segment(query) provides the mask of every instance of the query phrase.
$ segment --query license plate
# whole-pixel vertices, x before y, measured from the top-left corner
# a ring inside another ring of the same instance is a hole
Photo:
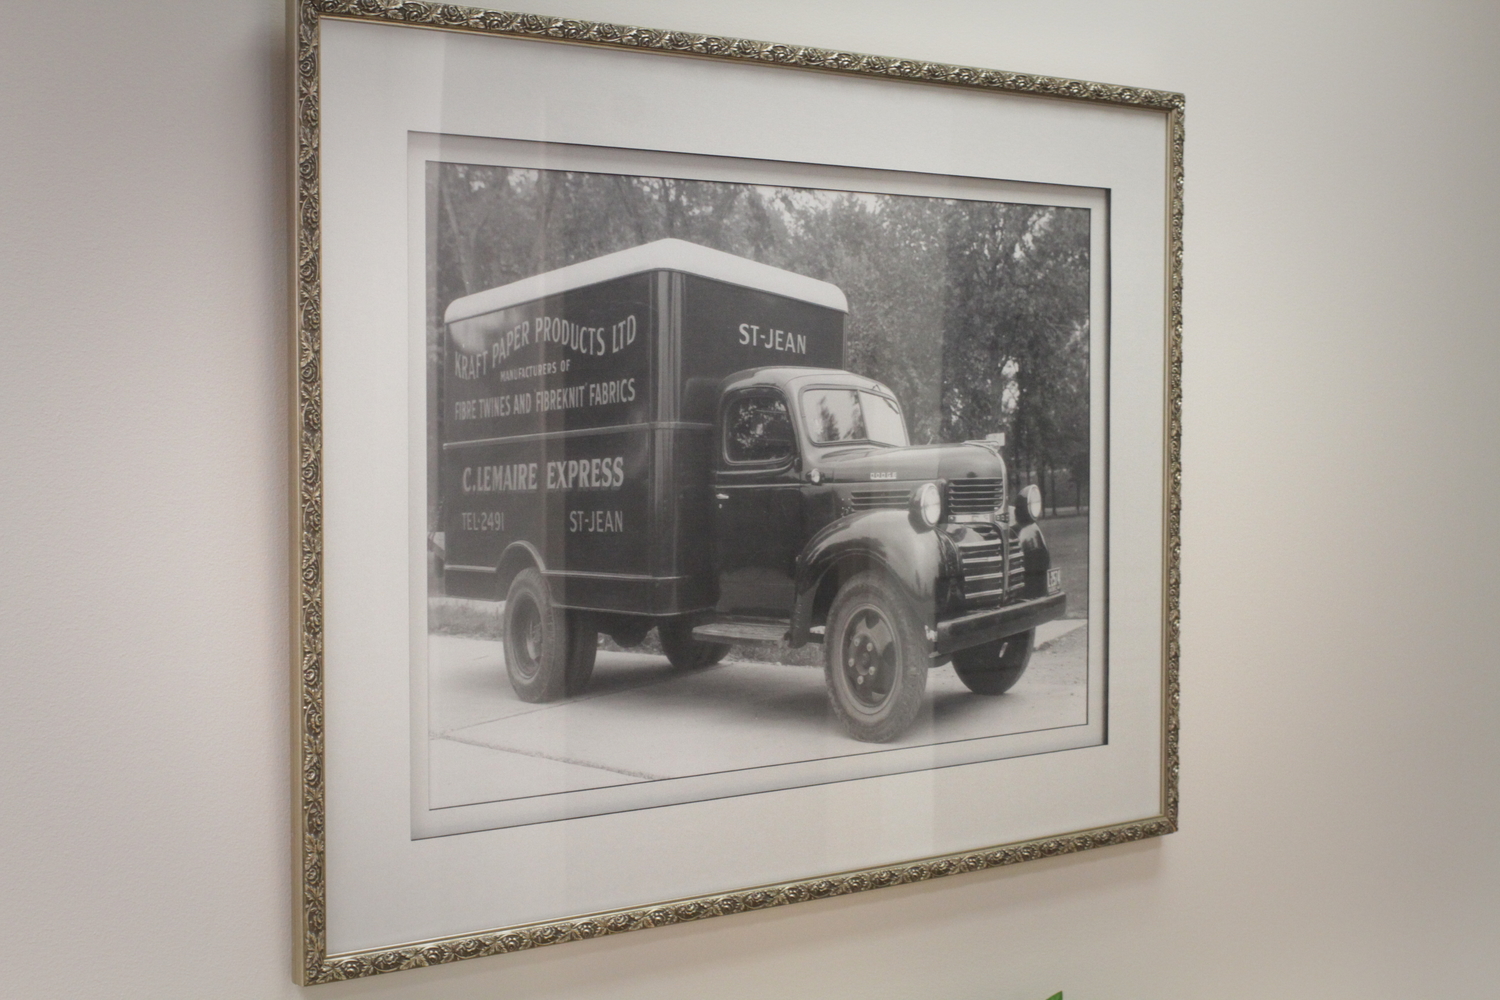
[[[1055,594],[1061,592],[1062,586],[1061,570],[1054,568],[1047,571],[1047,590],[1048,594]]]

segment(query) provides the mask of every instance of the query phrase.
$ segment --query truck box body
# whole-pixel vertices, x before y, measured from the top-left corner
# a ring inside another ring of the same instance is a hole
[[[440,411],[440,518],[445,537],[448,594],[503,600],[508,565],[523,553],[541,565],[559,606],[664,617],[711,608],[715,602],[710,485],[718,387],[729,374],[766,364],[837,368],[843,365],[846,300],[833,285],[680,241],[663,240],[458,299],[447,310]]]

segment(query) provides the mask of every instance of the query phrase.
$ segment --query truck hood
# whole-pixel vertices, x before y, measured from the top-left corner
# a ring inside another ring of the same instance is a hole
[[[818,449],[809,457],[807,468],[819,470],[825,482],[849,484],[880,482],[910,483],[940,479],[957,480],[976,478],[997,479],[1003,476],[1004,466],[998,455],[987,446],[975,443],[900,447],[865,446]]]

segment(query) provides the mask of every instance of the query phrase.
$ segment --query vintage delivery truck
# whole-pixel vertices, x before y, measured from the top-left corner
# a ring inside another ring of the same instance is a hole
[[[831,284],[683,241],[661,240],[460,298],[448,305],[440,403],[440,505],[446,591],[453,595],[504,602],[504,654],[511,686],[526,701],[547,701],[582,692],[590,680],[600,631],[626,646],[638,645],[654,627],[672,664],[685,669],[715,664],[737,642],[823,643],[826,681],[833,709],[853,737],[874,742],[899,737],[921,708],[929,668],[951,661],[964,684],[979,694],[1003,694],[1028,666],[1036,625],[1063,614],[1065,598],[1039,526],[1040,494],[1033,485],[1010,497],[1004,460],[993,442],[912,446],[896,395],[880,383],[843,370],[846,297]]]

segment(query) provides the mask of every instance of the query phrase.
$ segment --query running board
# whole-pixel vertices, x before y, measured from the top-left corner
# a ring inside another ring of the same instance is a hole
[[[693,627],[694,638],[706,640],[728,640],[735,642],[775,643],[787,638],[788,630],[787,625],[776,623],[733,622],[718,622]]]

